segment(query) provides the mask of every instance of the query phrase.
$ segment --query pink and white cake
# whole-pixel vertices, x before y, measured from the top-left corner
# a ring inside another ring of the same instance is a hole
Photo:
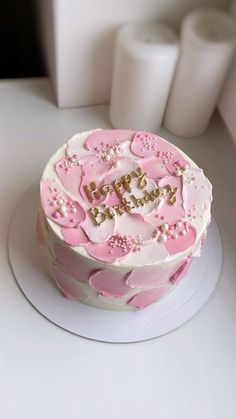
[[[188,271],[193,257],[200,256],[201,249],[211,217],[212,187],[202,170],[186,155],[179,149],[162,138],[149,132],[138,132],[122,130],[97,130],[76,134],[51,157],[43,173],[40,188],[41,197],[37,220],[37,234],[39,242],[43,245],[51,278],[64,297],[77,300],[98,308],[116,310],[127,310],[142,309],[163,298],[175,289]]]

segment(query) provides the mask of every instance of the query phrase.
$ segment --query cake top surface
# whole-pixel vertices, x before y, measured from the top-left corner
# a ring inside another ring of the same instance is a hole
[[[210,212],[212,197],[211,185],[201,169],[179,149],[164,139],[151,133],[122,130],[97,130],[76,134],[51,157],[44,171],[41,181],[41,204],[48,223],[58,237],[73,248],[75,252],[100,262],[120,266],[139,266],[156,264],[189,254],[204,233],[210,221]]]

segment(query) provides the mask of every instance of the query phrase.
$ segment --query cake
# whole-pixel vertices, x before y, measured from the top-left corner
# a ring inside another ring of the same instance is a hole
[[[92,131],[79,133],[74,136],[51,157],[44,170],[40,184],[40,203],[38,208],[36,229],[38,240],[43,247],[51,280],[59,289],[64,297],[76,300],[98,308],[114,310],[130,310],[143,309],[163,299],[176,289],[187,273],[193,257],[200,256],[202,243],[204,242],[211,216],[212,187],[202,170],[182,151],[161,137],[145,131],[109,130],[96,129]]]

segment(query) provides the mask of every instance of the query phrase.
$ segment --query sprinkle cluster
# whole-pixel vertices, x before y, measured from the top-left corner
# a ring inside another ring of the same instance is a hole
[[[95,150],[97,154],[99,162],[101,163],[107,161],[111,162],[113,164],[118,156],[120,155],[122,151],[121,148],[121,141],[120,143],[117,139],[115,144],[113,144],[109,143],[104,145],[104,144],[102,141],[101,144],[102,148],[95,147]]]
[[[180,160],[178,161],[174,164],[175,168],[175,175],[178,176],[182,176],[185,172],[190,167],[188,162]]]
[[[124,253],[132,249],[132,242],[129,237],[125,235],[121,235],[117,234],[118,235],[112,235],[108,240],[108,245],[112,247],[113,248],[121,248]]]
[[[188,210],[187,216],[189,220],[189,221],[193,221],[191,220],[196,219],[197,209],[195,204],[194,204],[191,209]]]
[[[48,200],[51,206],[55,207],[55,212],[51,215],[53,215],[53,217],[57,219],[61,217],[66,218],[69,214],[73,216],[76,212],[77,211],[76,207],[71,200],[68,200],[64,198],[61,192],[58,192],[57,188],[54,188],[50,187],[50,191],[53,193],[56,193],[55,197],[51,199],[49,198]],[[71,222],[74,222],[74,219],[72,217]]]
[[[208,207],[208,206],[205,202],[201,208],[197,208],[196,205],[193,205],[188,211],[186,215],[188,217],[188,221],[192,221],[198,218],[201,220],[205,219],[204,218],[204,211],[206,211]]]
[[[196,178],[194,174],[190,171],[184,171],[183,174],[183,181],[185,184],[189,184],[197,180],[196,179]]]
[[[141,246],[143,243],[141,235],[139,235],[135,238],[131,238],[132,242],[132,250],[133,252],[137,252],[141,250]]]
[[[79,165],[79,164],[76,153],[72,156],[67,156],[64,160],[64,161],[60,163],[59,167],[62,169],[64,168],[65,173],[68,174],[69,170],[73,168],[75,166]]]
[[[108,240],[108,245],[112,247],[113,248],[121,248],[124,253],[128,252],[126,251],[131,251],[136,252],[141,250],[142,239],[140,235],[134,238],[133,236],[122,235],[116,234],[118,235],[112,235]],[[112,253],[112,250],[109,252]]]
[[[173,158],[174,154],[173,152],[169,152],[157,151],[157,157],[161,158],[163,163],[166,164],[170,164]]]
[[[158,150],[158,143],[155,136],[153,136],[147,133],[143,134],[137,134],[137,137],[141,139],[144,148],[140,151],[144,151],[144,149],[151,150],[155,152],[157,157],[161,158],[162,162],[165,164],[170,164],[173,158],[174,154],[173,152],[168,151],[166,152]]]
[[[164,223],[160,225],[154,234],[154,235],[153,239],[155,236],[159,242],[162,243],[169,239],[178,239],[179,236],[184,236],[189,230],[189,228],[186,222],[182,221],[179,221],[174,224],[170,226],[168,223]]]
[[[150,150],[157,151],[157,142],[155,136],[150,135],[146,133],[145,134],[141,133],[142,134],[137,134],[137,138],[140,138],[142,142],[145,149]],[[141,150],[144,151],[144,149]]]

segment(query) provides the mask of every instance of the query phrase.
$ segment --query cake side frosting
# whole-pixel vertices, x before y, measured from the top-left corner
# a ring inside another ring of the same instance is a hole
[[[77,134],[56,152],[49,161],[44,171],[41,182],[41,201],[38,226],[44,225],[44,233],[39,234],[43,240],[50,255],[51,274],[61,291],[71,282],[70,289],[75,285],[80,288],[80,296],[74,297],[90,304],[113,309],[142,308],[150,304],[172,290],[174,286],[186,272],[193,256],[198,254],[209,223],[212,195],[210,183],[194,162],[176,147],[165,140],[151,133],[119,130],[95,130],[90,132]],[[83,279],[74,273],[83,265],[87,265]],[[71,256],[76,267],[70,272]],[[63,289],[58,282],[65,284]]]

